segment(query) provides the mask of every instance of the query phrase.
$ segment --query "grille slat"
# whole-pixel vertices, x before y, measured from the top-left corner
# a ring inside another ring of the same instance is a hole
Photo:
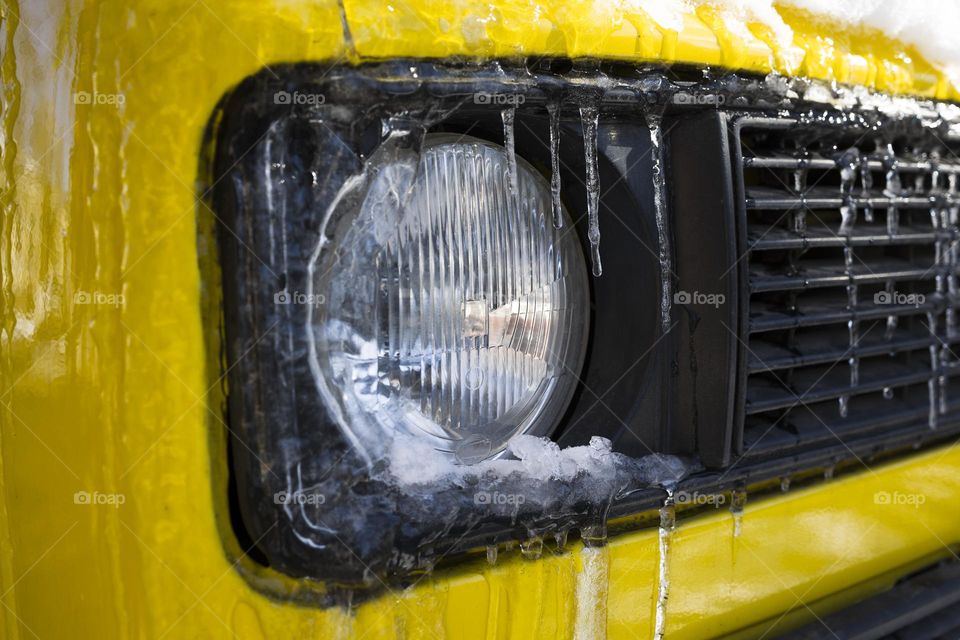
[[[825,187],[813,187],[804,191],[802,197],[787,191],[779,191],[775,188],[759,187],[747,190],[746,203],[748,209],[760,209],[793,210],[803,206],[809,209],[824,209],[839,208],[845,200],[834,191]],[[876,209],[897,208],[926,208],[931,206],[931,198],[923,196],[887,196],[880,192],[873,191],[863,195],[858,194],[856,199],[859,205],[869,205]]]
[[[750,287],[752,292],[799,290],[818,287],[842,286],[851,283],[860,284],[881,283],[890,281],[934,279],[936,275],[932,264],[914,263],[908,260],[892,259],[868,264],[856,263],[849,270],[843,265],[826,259],[811,262],[792,273],[778,272],[777,268],[764,265],[750,264]]]
[[[751,415],[776,409],[792,408],[798,404],[816,402],[891,388],[901,387],[926,381],[930,376],[930,364],[923,361],[919,367],[902,364],[872,364],[867,373],[861,373],[859,385],[850,385],[846,367],[835,367],[829,371],[817,369],[805,370],[794,376],[795,382],[787,387],[783,380],[771,379],[755,382],[747,391],[747,414]]]
[[[748,366],[749,373],[753,373],[828,363],[853,356],[866,357],[895,352],[925,349],[937,344],[936,339],[925,329],[920,328],[911,330],[904,335],[889,339],[881,332],[877,332],[862,339],[852,350],[849,346],[845,336],[829,335],[813,337],[803,347],[807,351],[801,351],[799,346],[792,348],[773,342],[759,342],[751,351]]]
[[[749,168],[761,168],[798,170],[802,169],[813,170],[831,170],[836,168],[836,160],[820,156],[798,157],[797,156],[773,154],[765,157],[747,156],[743,158],[743,166]],[[934,164],[928,161],[912,161],[899,159],[897,165],[898,171],[903,173],[920,172],[929,172],[934,168]],[[942,173],[960,173],[960,164],[937,163],[935,168]],[[886,171],[884,158],[869,158],[868,163],[869,171]]]
[[[874,225],[866,225],[854,229],[848,239],[839,237],[828,228],[809,228],[807,233],[798,233],[788,229],[772,228],[762,225],[752,225],[748,228],[747,235],[751,251],[780,250],[804,250],[812,248],[821,248],[851,246],[874,246],[928,244],[936,241],[937,235],[931,228],[900,227],[899,233],[895,235],[888,234],[886,226]]]
[[[960,362],[952,347],[959,341],[955,309],[958,298],[957,257],[960,163],[943,163],[939,158],[956,155],[940,141],[909,148],[874,131],[865,137],[841,126],[805,125],[791,119],[743,119],[734,126],[743,157],[738,172],[744,261],[740,268],[748,297],[743,328],[743,449],[753,455],[814,446],[868,433],[935,429],[949,422],[960,424]]]
[[[814,300],[792,310],[782,304],[761,302],[751,306],[749,330],[753,333],[810,327],[826,324],[844,323],[855,318],[862,320],[871,320],[930,312],[936,309],[938,301],[933,299],[925,299],[921,305],[882,305],[870,303],[862,303],[855,309],[850,309],[814,299]]]

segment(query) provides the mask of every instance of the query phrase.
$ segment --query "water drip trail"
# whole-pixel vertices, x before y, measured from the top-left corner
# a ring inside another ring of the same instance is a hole
[[[742,488],[733,489],[731,496],[731,513],[733,517],[734,528],[733,533],[734,538],[739,538],[742,532],[742,523],[743,513],[747,498],[746,490]]]
[[[597,152],[597,133],[599,114],[598,107],[594,105],[580,106],[580,112],[583,129],[585,164],[585,182],[587,193],[588,238],[590,246],[592,265],[592,272],[595,277],[600,277],[602,273],[602,266],[599,247],[600,243],[599,212],[599,182]]]

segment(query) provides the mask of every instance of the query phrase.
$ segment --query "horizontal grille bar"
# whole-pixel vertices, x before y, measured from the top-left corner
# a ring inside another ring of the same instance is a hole
[[[936,272],[931,264],[915,264],[906,260],[888,259],[881,263],[864,264],[860,263],[847,267],[834,261],[822,260],[810,263],[793,273],[787,274],[777,273],[765,265],[751,265],[750,280],[750,288],[752,292],[796,290],[818,287],[840,286],[848,284],[860,284],[881,283],[890,281],[934,279]]]
[[[779,209],[790,210],[804,207],[808,209],[821,209],[840,208],[844,203],[844,198],[828,188],[816,187],[803,192],[802,196],[786,191],[781,191],[771,188],[752,188],[747,191],[746,203],[747,209]],[[876,209],[897,208],[928,208],[932,205],[931,196],[887,196],[880,192],[868,192],[867,194],[852,196],[858,206],[870,206]]]
[[[941,235],[948,238],[948,234],[939,234],[928,227],[924,228],[901,227],[896,235],[889,234],[887,228],[877,225],[867,225],[855,228],[849,236],[839,236],[834,232],[825,228],[810,228],[806,233],[799,233],[791,230],[760,225],[751,225],[747,230],[748,243],[751,251],[778,250],[803,250],[820,247],[869,246],[928,244],[933,242]]]
[[[781,381],[770,381],[765,384],[754,383],[747,393],[747,415],[761,412],[792,407],[798,404],[816,402],[848,395],[854,395],[914,384],[928,380],[930,376],[930,362],[922,362],[920,367],[891,364],[875,365],[868,374],[861,374],[858,385],[850,385],[848,373],[842,368],[836,368],[828,372],[815,372],[804,371],[802,377],[788,387]]]
[[[765,304],[761,303],[751,306],[749,325],[750,332],[755,333],[817,326],[826,324],[845,323],[854,320],[872,320],[918,314],[923,315],[929,312],[941,310],[942,301],[937,298],[930,298],[919,304],[876,304],[871,301],[862,303],[852,308],[815,300],[801,307],[792,309],[781,304]]]
[[[843,341],[836,340],[837,335],[816,340],[804,345],[804,352],[797,348],[791,349],[776,343],[759,342],[751,351],[748,366],[748,372],[753,373],[822,364],[852,357],[867,357],[901,351],[909,351],[926,348],[937,343],[937,338],[924,328],[917,328],[895,338],[889,338],[880,331],[875,332],[863,338],[853,347],[849,345],[846,335],[842,335]]]
[[[765,157],[758,157],[748,156],[743,158],[743,166],[749,168],[789,169],[794,170],[806,169],[811,170],[831,170],[836,168],[836,160],[821,156],[802,157],[786,155],[773,155]],[[897,159],[897,170],[904,173],[913,172],[930,172],[935,168],[942,173],[949,173],[960,174],[960,164],[942,163],[935,164],[929,161]],[[884,158],[873,157],[868,160],[869,171],[887,171]]]

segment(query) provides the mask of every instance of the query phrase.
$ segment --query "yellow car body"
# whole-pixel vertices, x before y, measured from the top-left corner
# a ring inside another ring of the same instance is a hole
[[[640,9],[583,0],[379,3],[355,0],[137,0],[129,3],[5,0],[0,15],[0,96],[2,183],[0,379],[0,618],[4,638],[119,637],[168,638],[568,638],[588,620],[594,633],[615,638],[653,637],[662,551],[657,527],[637,527],[613,537],[605,548],[584,553],[580,544],[532,562],[507,553],[492,567],[482,558],[435,571],[404,591],[389,589],[349,611],[310,604],[323,585],[267,572],[242,555],[228,523],[221,364],[215,318],[219,274],[199,269],[210,213],[197,189],[206,126],[220,98],[249,74],[282,62],[314,61],[350,64],[397,58],[553,56],[710,65],[762,74],[773,71],[862,86],[888,93],[956,100],[959,92],[944,73],[909,47],[867,30],[855,32],[782,6],[779,11],[795,33],[793,46],[781,48],[761,24],[732,29],[722,14],[706,5],[685,15],[681,31],[665,30]],[[739,525],[729,510],[712,511],[681,521],[667,542],[669,586],[663,628],[668,638],[755,637],[801,624],[889,586],[900,574],[947,554],[960,539],[960,449],[944,446],[748,502]],[[875,493],[923,493],[925,502],[875,508]],[[76,493],[123,496],[111,504],[77,504]],[[112,296],[113,304],[84,304],[84,295]]]

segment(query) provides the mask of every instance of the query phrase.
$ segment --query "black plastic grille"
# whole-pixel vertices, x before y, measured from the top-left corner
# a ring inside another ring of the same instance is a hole
[[[960,339],[956,316],[958,211],[960,207],[960,164],[947,144],[925,141],[921,149],[875,130],[855,131],[786,119],[741,119],[734,128],[740,152],[740,237],[747,300],[742,328],[743,450],[750,455],[766,455],[878,432],[937,429],[960,420],[960,364],[954,350]]]

